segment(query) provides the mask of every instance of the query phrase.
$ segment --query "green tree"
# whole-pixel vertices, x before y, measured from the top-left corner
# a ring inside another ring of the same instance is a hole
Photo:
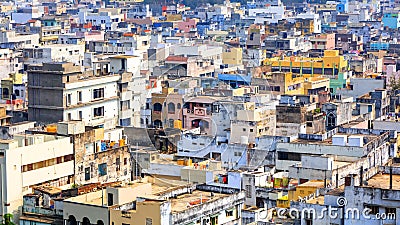
[[[13,215],[11,214],[5,214],[3,217],[3,221],[1,225],[15,225],[14,221],[13,223],[12,221]]]

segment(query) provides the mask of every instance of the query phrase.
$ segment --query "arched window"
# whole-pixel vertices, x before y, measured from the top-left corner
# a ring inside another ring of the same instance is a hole
[[[84,217],[82,221],[82,225],[91,225],[90,220],[86,217]]]
[[[104,225],[104,222],[102,220],[98,220],[97,223],[97,225]]]
[[[154,126],[154,127],[159,128],[163,127],[162,126],[162,121],[160,120],[156,120],[153,122]]]
[[[68,221],[68,225],[77,225],[77,223],[76,218],[72,215],[71,214],[68,218],[67,223]]]
[[[161,112],[162,110],[162,104],[158,103],[155,103],[153,106],[153,110],[156,111]]]
[[[177,108],[178,110],[181,109],[181,104],[179,103],[177,103]]]
[[[330,127],[335,127],[336,125],[336,117],[333,113],[329,113],[327,117],[327,126]]]
[[[15,90],[15,94],[16,96],[20,96],[20,90]]]
[[[171,102],[171,103],[168,104],[168,113],[175,113],[175,104]]]

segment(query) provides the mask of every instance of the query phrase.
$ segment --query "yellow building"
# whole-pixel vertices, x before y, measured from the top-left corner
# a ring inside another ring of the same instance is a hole
[[[313,34],[314,30],[314,20],[312,19],[297,19],[295,25],[296,30],[301,31],[301,33],[302,35]]]
[[[324,50],[324,56],[320,58],[294,57],[279,57],[269,58],[264,60],[264,65],[269,66],[273,72],[279,71],[280,72],[289,72],[300,75],[306,77],[317,77],[322,75],[329,78],[331,92],[335,93],[337,88],[342,88],[346,86],[348,78],[347,76],[348,66],[348,61],[344,59],[344,57],[340,55],[338,50]]]
[[[272,65],[272,71],[280,71],[297,73],[301,74],[320,75],[334,75],[343,72],[347,71],[348,66],[348,62],[340,55],[338,50],[325,50],[322,58],[293,57],[279,57],[269,58],[264,60],[264,65]]]
[[[13,4],[3,3],[0,5],[0,9],[2,13],[5,13],[11,11],[13,8]]]
[[[178,21],[182,21],[182,14],[166,14],[167,21],[170,22]]]
[[[325,187],[324,186],[324,181],[312,180],[314,181],[309,181],[299,185],[294,189],[293,190],[289,190],[288,195],[288,200],[291,201],[297,201],[301,199],[299,198],[303,198],[308,197],[316,193],[317,189]]]
[[[223,52],[222,56],[223,64],[236,65],[241,65],[242,63],[242,57],[243,51],[242,53],[242,48],[231,48]]]
[[[298,200],[313,198],[318,189],[323,188],[324,186],[324,181],[312,180],[314,181],[309,181],[299,185],[295,188],[291,190],[288,191],[288,195],[283,196],[277,200],[277,207],[282,208],[289,208],[290,206],[290,202],[293,201],[300,201]]]
[[[308,74],[301,75],[297,74],[294,74],[290,72],[274,72],[272,73],[268,73],[262,77],[268,81],[269,88],[273,94],[305,95],[316,95],[321,91],[325,91],[329,90],[330,86],[330,82],[329,78],[325,78],[320,76],[312,76]]]

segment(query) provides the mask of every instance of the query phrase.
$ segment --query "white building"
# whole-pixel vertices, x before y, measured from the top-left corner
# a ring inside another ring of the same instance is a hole
[[[62,186],[70,183],[74,172],[74,165],[73,146],[68,137],[38,134],[17,134],[12,140],[0,140],[1,151],[0,164],[1,175],[0,198],[1,201],[0,210],[3,215],[6,213],[16,213],[22,204],[22,200],[23,194],[31,193],[30,186],[48,182],[54,186]]]
[[[141,66],[141,57],[136,56],[122,55],[110,57],[110,64],[111,68],[110,72],[115,73],[122,73],[122,79],[118,82],[120,82],[119,93],[120,91],[119,118],[119,124],[122,126],[128,126],[132,125],[140,128],[140,110],[143,105],[145,105],[146,97],[146,77],[141,76],[140,72]]]
[[[85,9],[79,12],[79,19],[80,23],[89,23],[89,22],[94,26],[100,26],[103,28],[101,29],[110,30],[114,30],[113,27],[116,28],[116,26],[119,22],[123,22],[124,20],[124,14],[120,12],[122,11],[120,9],[110,8],[102,8],[101,10],[100,8],[98,13],[89,12],[89,11]]]
[[[21,34],[17,33],[14,31],[10,31],[6,30],[8,31],[1,31],[0,34],[0,44],[2,48],[19,48],[30,47],[39,45],[39,34]]]
[[[55,62],[70,62],[78,65],[82,65],[84,59],[85,45],[81,44],[82,45],[66,44],[53,44],[55,45],[37,46],[23,49],[23,57],[25,58],[24,63],[27,64],[35,64]]]
[[[46,63],[40,66],[33,66],[28,68],[28,78],[29,120],[47,123],[72,120],[83,120],[87,126],[104,126],[105,130],[113,128],[117,125],[119,100],[117,83],[120,78],[119,74],[98,73],[95,75],[92,73],[81,73],[81,66],[75,66],[71,63]]]
[[[18,59],[16,54],[17,53],[10,49],[0,49],[0,79],[5,78],[7,78],[9,74],[14,73],[18,73],[23,67],[22,68],[22,63],[20,63],[19,64]]]

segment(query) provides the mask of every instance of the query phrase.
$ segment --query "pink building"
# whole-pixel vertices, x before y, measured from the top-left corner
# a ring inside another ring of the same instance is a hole
[[[178,29],[184,32],[185,33],[187,33],[196,28],[197,20],[198,19],[193,19],[187,18],[186,21],[179,22],[178,25]]]
[[[212,133],[214,124],[212,119],[213,107],[213,103],[217,101],[211,97],[201,96],[195,97],[190,99],[185,102],[183,110],[183,128],[189,130],[197,128],[200,128],[201,133],[210,135]]]
[[[335,49],[335,34],[333,33],[331,34],[318,34],[313,37],[310,37],[310,41],[312,46],[311,48],[313,49],[324,50],[331,50]]]

